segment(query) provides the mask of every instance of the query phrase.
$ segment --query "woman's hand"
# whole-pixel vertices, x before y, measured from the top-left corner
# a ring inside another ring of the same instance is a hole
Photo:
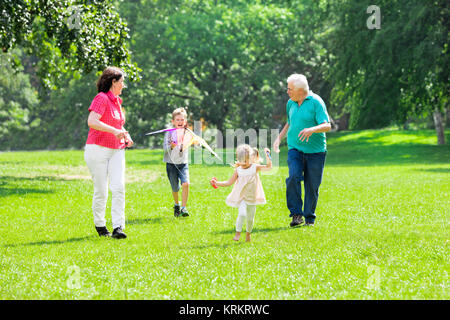
[[[118,129],[103,122],[100,119],[102,115],[97,113],[93,111],[91,111],[88,118],[88,126],[93,129],[100,131],[107,132],[112,134],[119,140],[127,138],[128,133],[124,128],[120,129]]]
[[[127,131],[127,133],[125,139],[125,143],[128,148],[132,147],[134,143],[132,139],[131,138],[131,137]]]
[[[113,133],[116,137],[118,140],[125,139],[127,137],[128,133],[126,130],[122,129],[115,129]]]

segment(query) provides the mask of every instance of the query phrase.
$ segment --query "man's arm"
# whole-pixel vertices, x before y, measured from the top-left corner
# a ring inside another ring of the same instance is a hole
[[[289,128],[289,124],[287,122],[284,127],[281,131],[279,135],[275,140],[273,144],[274,151],[277,153],[279,153],[280,152],[279,147],[281,141],[285,136]]]
[[[298,136],[301,141],[304,141],[306,138],[306,142],[308,142],[310,136],[314,133],[320,133],[327,132],[331,130],[331,124],[328,122],[323,122],[323,123],[313,127],[303,129],[299,134]]]

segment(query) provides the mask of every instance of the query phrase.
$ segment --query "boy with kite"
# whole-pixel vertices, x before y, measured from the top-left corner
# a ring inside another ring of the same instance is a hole
[[[172,125],[175,130],[167,131],[165,134],[163,146],[164,152],[164,158],[163,160],[166,164],[166,171],[172,189],[172,193],[174,201],[174,216],[177,217],[181,216],[185,217],[189,216],[187,205],[189,189],[189,184],[188,147],[194,138],[190,132],[186,130],[187,120],[187,111],[183,108],[177,108],[172,113]],[[178,194],[180,187],[180,183],[181,181],[182,195],[182,201],[180,207]]]
[[[166,164],[166,171],[172,189],[172,193],[174,201],[174,216],[177,217],[181,216],[184,217],[190,216],[187,209],[187,203],[189,191],[189,183],[188,148],[193,144],[199,144],[206,148],[213,155],[222,162],[220,158],[204,140],[193,132],[187,126],[187,112],[183,107],[175,109],[172,113],[172,128],[160,130],[148,133],[145,135],[151,135],[165,132],[163,147],[164,151],[164,158],[163,160]],[[180,206],[178,193],[180,188],[180,181],[182,190],[182,201]]]

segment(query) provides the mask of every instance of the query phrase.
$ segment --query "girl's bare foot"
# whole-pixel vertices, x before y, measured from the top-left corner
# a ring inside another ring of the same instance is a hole
[[[250,234],[248,231],[246,234],[246,242],[250,242],[251,240]]]
[[[235,241],[239,241],[240,236],[241,232],[236,232],[235,237],[232,239]]]

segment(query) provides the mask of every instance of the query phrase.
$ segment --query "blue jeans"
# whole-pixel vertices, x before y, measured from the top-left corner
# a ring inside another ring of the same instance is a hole
[[[169,181],[173,192],[178,192],[180,188],[180,183],[179,185],[180,181],[182,185],[184,183],[189,183],[189,173],[188,164],[178,164],[166,163],[166,170]]]
[[[305,222],[314,223],[316,217],[315,212],[319,194],[319,187],[321,183],[326,156],[326,152],[316,153],[304,153],[295,149],[290,149],[288,152],[288,160],[289,176],[286,180],[286,196],[288,209],[290,210],[290,217],[297,215],[301,215],[305,217]],[[304,182],[305,195],[304,200],[304,206],[303,208],[301,180],[305,181]]]

